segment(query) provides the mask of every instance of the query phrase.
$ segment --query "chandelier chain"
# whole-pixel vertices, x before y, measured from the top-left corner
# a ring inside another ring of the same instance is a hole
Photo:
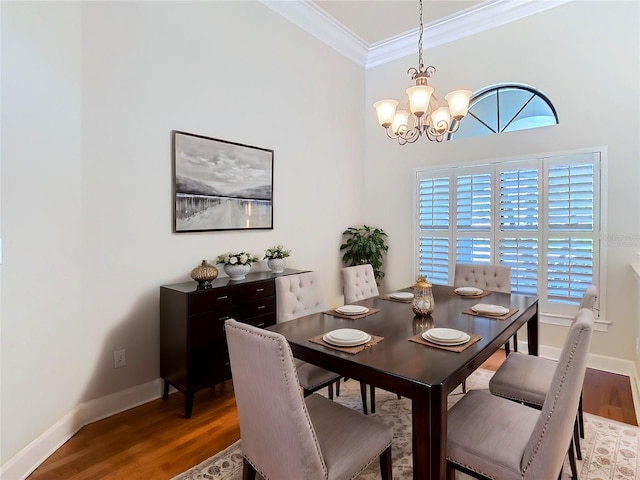
[[[420,72],[424,69],[423,59],[423,29],[424,31],[423,22],[423,4],[422,0],[420,0],[419,5],[419,16],[420,20],[419,27],[419,34],[418,47],[419,59],[418,63]]]

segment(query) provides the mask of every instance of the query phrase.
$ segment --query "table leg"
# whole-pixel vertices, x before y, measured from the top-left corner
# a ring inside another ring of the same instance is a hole
[[[528,351],[529,355],[533,355],[538,356],[539,335],[538,334],[539,327],[538,323],[538,310],[536,304],[536,311],[532,317],[528,320],[527,325],[527,333]]]
[[[431,441],[429,437],[430,426],[429,415],[429,397],[425,396],[412,399],[412,440],[413,462],[413,480],[422,480],[429,479],[430,455]]]
[[[436,385],[431,388],[431,462],[430,467],[431,479],[438,479],[445,478],[447,461],[446,460],[447,434],[447,396],[444,392],[442,386]]]

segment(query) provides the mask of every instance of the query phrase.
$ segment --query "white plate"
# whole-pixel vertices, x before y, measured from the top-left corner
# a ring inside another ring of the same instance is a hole
[[[459,287],[454,290],[457,294],[465,296],[469,296],[480,295],[484,292],[480,289],[475,287]]]
[[[477,313],[481,313],[491,315],[503,315],[509,312],[508,308],[502,306],[489,304],[477,304],[473,306],[470,309]]]
[[[323,340],[328,343],[334,345],[347,347],[352,346],[356,346],[364,344],[371,340],[371,336],[365,333],[364,337],[358,340],[349,340],[341,341],[334,338],[330,335],[331,331],[323,336]]]
[[[429,342],[444,346],[452,346],[461,345],[469,341],[471,337],[467,334],[462,331],[463,335],[459,340],[443,341],[432,338],[429,334],[429,331],[427,331],[422,334],[423,338]]]
[[[395,292],[390,295],[391,298],[401,300],[405,300],[412,299],[414,298],[414,294],[409,292]]]
[[[432,338],[441,341],[451,341],[458,340],[466,334],[463,332],[458,330],[447,328],[433,328],[425,332]]]
[[[357,329],[347,328],[339,329],[326,333],[333,339],[339,341],[349,341],[360,340],[366,336],[366,332]]]
[[[345,305],[337,308],[336,309],[337,312],[347,315],[356,315],[366,313],[370,310],[368,308],[360,305]]]

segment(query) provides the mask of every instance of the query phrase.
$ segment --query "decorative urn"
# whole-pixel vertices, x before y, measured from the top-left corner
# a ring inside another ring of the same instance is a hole
[[[432,289],[432,284],[426,280],[425,276],[420,276],[414,287],[413,285],[414,297],[412,303],[412,309],[415,315],[419,317],[426,317],[431,315],[434,310],[434,301]]]
[[[201,265],[195,268],[191,271],[191,278],[197,282],[199,286],[205,286],[218,277],[218,270],[215,266],[208,264],[206,260],[202,260]]]

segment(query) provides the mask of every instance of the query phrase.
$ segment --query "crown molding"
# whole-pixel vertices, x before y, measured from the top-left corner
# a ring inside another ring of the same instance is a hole
[[[266,6],[333,48],[348,58],[367,69],[393,61],[416,53],[419,32],[417,28],[386,40],[370,45],[309,0],[289,1],[259,0]],[[574,0],[490,0],[424,26],[423,43],[427,45],[426,49],[435,47],[527,17],[567,3]]]
[[[328,45],[360,66],[366,67],[370,46],[362,39],[309,0],[290,1],[258,0],[264,5]]]

